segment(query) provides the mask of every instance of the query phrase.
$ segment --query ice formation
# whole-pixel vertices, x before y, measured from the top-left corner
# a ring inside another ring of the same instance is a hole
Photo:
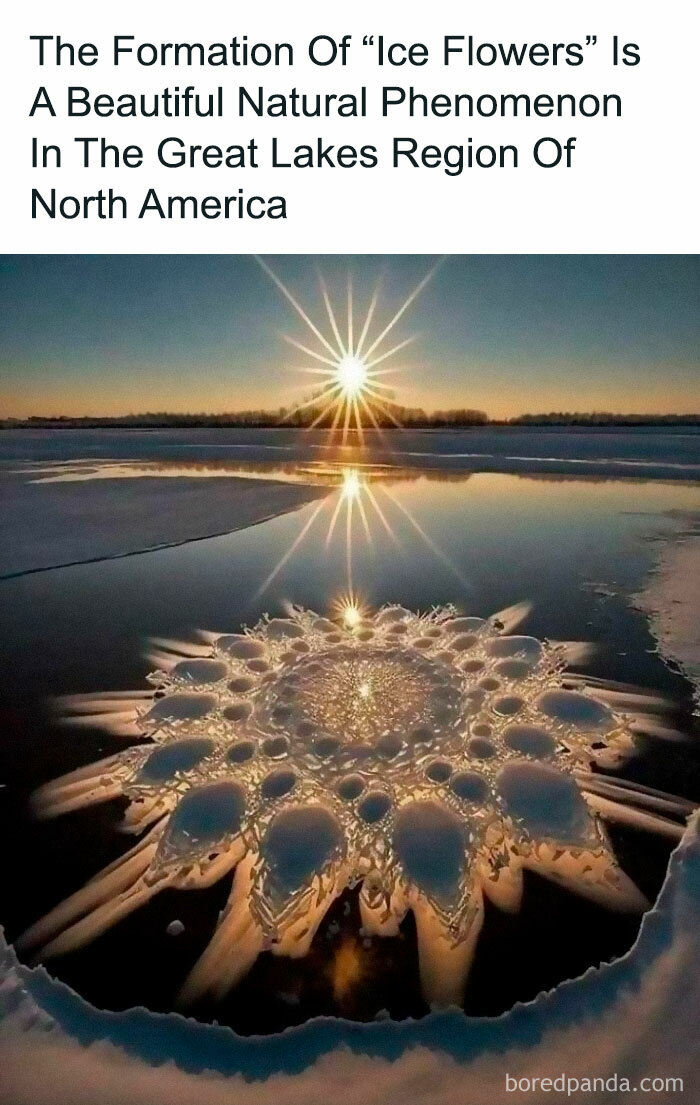
[[[484,894],[504,910],[518,909],[526,867],[611,908],[642,910],[646,900],[616,863],[599,816],[623,809],[624,785],[589,772],[597,760],[621,757],[632,742],[631,699],[566,674],[573,646],[512,634],[526,608],[513,607],[489,619],[460,616],[450,607],[420,615],[393,605],[375,612],[347,610],[334,620],[297,607],[241,633],[202,636],[206,644],[159,643],[149,692],[79,696],[68,703],[73,719],[145,741],[50,783],[36,793],[37,812],[47,817],[122,796],[128,799],[123,828],[142,836],[137,845],[27,931],[18,945],[42,950],[42,958],[69,951],[92,939],[166,887],[182,889],[209,886],[235,867],[231,893],[212,939],[184,984],[182,1000],[222,996],[243,976],[263,949],[289,956],[305,955],[330,904],[346,887],[359,885],[363,929],[377,936],[394,934],[408,909],[415,917],[423,990],[433,1005],[459,1001],[483,918]],[[636,795],[637,804],[668,813],[666,799],[649,790]],[[682,829],[655,811],[639,815],[678,837]]]

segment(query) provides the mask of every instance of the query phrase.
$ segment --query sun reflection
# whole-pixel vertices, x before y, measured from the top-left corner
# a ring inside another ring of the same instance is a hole
[[[337,1004],[342,1005],[361,982],[365,973],[362,951],[356,939],[347,936],[340,944],[335,953],[330,970],[334,998]]]
[[[356,628],[361,621],[361,615],[357,606],[353,601],[344,609],[343,618],[344,624],[351,629]]]
[[[373,293],[356,343],[352,280],[348,277],[345,334],[341,333],[337,310],[333,305],[324,279],[319,275],[319,285],[331,332],[324,333],[277,275],[263,259],[257,258],[258,262],[309,329],[318,345],[315,349],[287,335],[283,335],[285,341],[314,362],[313,366],[303,365],[301,371],[319,377],[320,387],[311,397],[295,404],[283,420],[288,420],[305,411],[311,419],[308,427],[328,426],[332,437],[339,431],[344,445],[350,433],[354,431],[362,444],[366,427],[380,430],[380,422],[400,425],[394,409],[391,390],[382,378],[396,371],[395,367],[376,367],[397,354],[415,340],[415,336],[404,339],[386,350],[383,346],[390,333],[431,279],[437,267],[433,267],[413,290],[376,337],[370,338],[369,334],[377,306],[379,294],[378,287]]]
[[[389,490],[376,470],[342,466],[328,470],[328,478],[334,486],[329,496],[314,507],[299,533],[258,589],[257,595],[263,594],[308,537],[324,513],[328,519],[323,544],[327,550],[331,547],[337,532],[344,534],[345,581],[347,601],[352,605],[355,601],[354,567],[358,520],[367,545],[373,548],[376,529],[382,529],[397,547],[401,547],[400,537],[387,511],[393,514],[393,522],[417,534],[426,547],[451,573],[465,590],[469,586],[461,573],[396,493]],[[372,486],[373,480],[376,484],[376,493]],[[345,617],[342,608],[339,616]]]
[[[347,630],[357,630],[362,625],[364,612],[363,607],[358,598],[351,594],[346,594],[339,599],[335,605],[336,616],[340,619]]]
[[[341,496],[343,500],[347,501],[351,499],[355,500],[360,497],[362,486],[359,472],[355,469],[350,468],[342,470],[342,477]]]

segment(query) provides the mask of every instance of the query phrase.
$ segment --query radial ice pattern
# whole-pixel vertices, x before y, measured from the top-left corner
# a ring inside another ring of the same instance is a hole
[[[213,938],[184,985],[183,1000],[222,995],[243,975],[263,948],[292,957],[305,954],[327,909],[344,888],[359,884],[362,927],[372,935],[394,935],[407,909],[415,914],[423,991],[434,1004],[459,999],[482,921],[484,893],[503,909],[518,908],[524,867],[532,868],[601,903],[624,909],[642,909],[645,900],[615,862],[601,825],[579,785],[577,773],[601,755],[615,755],[629,743],[628,719],[583,687],[573,690],[564,673],[571,647],[511,634],[523,611],[517,607],[484,621],[443,607],[422,616],[396,606],[335,621],[295,607],[286,618],[265,619],[245,633],[207,635],[207,645],[189,647],[162,641],[149,693],[86,696],[71,702],[77,720],[150,740],[56,781],[37,792],[37,808],[46,817],[122,795],[129,799],[124,828],[137,834],[149,828],[136,847],[24,934],[25,946],[44,945],[44,956],[67,951],[94,937],[165,887],[186,888],[209,886],[235,866],[231,895]]]

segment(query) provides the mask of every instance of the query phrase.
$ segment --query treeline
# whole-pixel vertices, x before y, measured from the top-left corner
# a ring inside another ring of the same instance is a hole
[[[428,428],[481,426],[490,423],[486,411],[467,408],[460,408],[427,412],[422,408],[410,408],[391,402],[383,402],[381,406],[372,406],[372,418],[366,411],[360,410],[363,425],[371,428],[375,425],[382,429],[394,427]],[[321,405],[313,405],[289,411],[281,411],[275,425],[284,424],[302,427],[314,425],[320,428],[328,428],[334,425],[342,428],[344,417],[337,418],[335,406],[330,410],[326,410],[327,402]],[[356,423],[353,417],[352,424]]]
[[[700,425],[700,414],[624,414],[593,411],[595,412],[555,412],[535,414],[523,414],[509,420],[510,425],[563,425],[570,426],[581,425],[585,426],[624,425]]]
[[[117,428],[141,428],[145,429],[241,427],[256,428],[273,428],[283,426],[306,428],[315,425],[321,428],[330,428],[335,422],[335,411],[324,412],[324,408],[314,404],[303,408],[280,408],[276,411],[258,410],[218,413],[189,413],[149,412],[119,416],[32,416],[26,419],[0,419],[0,428],[70,428],[74,429]],[[477,409],[457,408],[428,412],[421,408],[411,408],[392,403],[373,410],[376,423],[382,430],[398,425],[411,428],[461,428],[489,426],[700,426],[700,414],[623,414],[608,412],[555,412],[535,414],[525,413],[506,420],[490,419],[486,412]],[[368,416],[363,416],[363,425],[371,429],[372,423]],[[342,429],[342,418],[336,425]]]
[[[177,428],[228,427],[271,428],[285,425],[305,428],[315,424],[320,428],[330,427],[335,419],[334,411],[324,412],[325,405],[312,404],[301,408],[280,408],[276,411],[260,410],[220,413],[187,413],[149,412],[120,416],[84,417],[56,416],[32,416],[24,420],[4,419],[0,424],[6,428],[12,426],[42,428]],[[465,408],[428,412],[420,408],[410,408],[391,403],[373,410],[374,418],[380,429],[389,428],[398,424],[409,427],[433,427],[486,425],[489,420],[486,412]],[[362,425],[373,426],[371,419],[365,414]],[[342,417],[337,424],[342,428]]]

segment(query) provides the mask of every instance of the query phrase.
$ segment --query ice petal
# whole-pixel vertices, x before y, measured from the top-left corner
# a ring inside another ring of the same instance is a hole
[[[548,765],[522,760],[506,763],[497,776],[496,785],[506,812],[517,826],[533,839],[550,839],[561,843],[582,845],[600,841],[595,823],[575,780]]]

